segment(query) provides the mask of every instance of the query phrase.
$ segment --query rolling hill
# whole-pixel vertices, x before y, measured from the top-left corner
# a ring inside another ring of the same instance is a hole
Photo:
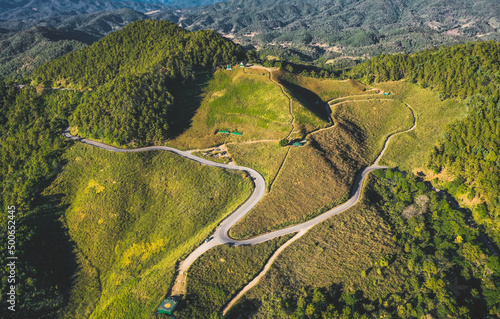
[[[252,45],[262,49],[269,55],[284,58],[316,60],[321,58],[320,63],[337,63],[340,58],[361,59],[382,53],[405,52],[414,52],[427,47],[437,46],[481,39],[498,39],[498,33],[500,14],[497,2],[493,0],[480,0],[464,2],[460,0],[446,1],[434,1],[418,0],[414,1],[400,0],[390,2],[377,0],[353,0],[341,1],[335,0],[293,1],[243,0],[233,0],[202,8],[196,8],[186,11],[180,24],[190,30],[196,30],[208,28],[213,29],[245,45]]]
[[[491,41],[424,50],[415,54],[382,55],[357,66],[339,80],[311,78],[281,70],[261,66],[225,68],[253,57],[240,46],[210,30],[188,31],[171,22],[149,20],[132,23],[81,49],[45,63],[33,72],[25,89],[0,81],[0,204],[17,206],[19,272],[18,317],[63,318],[155,318],[152,313],[173,282],[177,263],[212,233],[217,224],[249,195],[252,183],[248,176],[201,165],[167,153],[113,153],[65,140],[59,132],[71,125],[74,134],[127,148],[143,145],[171,145],[219,161],[231,161],[263,171],[268,194],[230,231],[233,236],[243,238],[306,221],[347,200],[357,172],[374,160],[390,134],[406,130],[414,121],[416,129],[392,139],[381,162],[397,168],[376,171],[367,181],[360,205],[316,226],[286,249],[263,279],[229,314],[229,318],[314,317],[499,318],[500,262],[486,239],[499,246],[498,213],[499,143],[499,44]],[[184,300],[175,315],[181,318],[220,318],[220,309],[259,271],[281,240],[256,246],[210,250],[192,266]],[[338,1],[324,6],[325,17],[339,23],[326,34],[349,32],[360,49],[389,40],[390,28],[435,19],[424,15],[417,2],[400,1],[378,22],[375,13],[385,11],[373,1]],[[312,18],[299,27],[320,29],[319,1],[281,8],[279,17],[255,13],[242,2],[235,1],[183,12],[192,16],[238,3],[246,14],[256,21],[232,20],[230,32],[248,32],[254,24],[307,37],[292,20],[280,25],[277,21],[300,15]],[[50,40],[54,33],[60,41],[85,41],[82,34],[40,27],[22,34],[41,43],[38,33]],[[496,14],[485,0],[483,7],[461,4],[476,14]],[[358,22],[341,19],[348,8],[365,13]],[[22,36],[8,42],[13,53],[23,53]],[[86,27],[86,21],[73,17],[71,28]],[[454,13],[448,12],[450,20],[439,20],[447,27],[453,24]],[[448,11],[438,6],[434,8],[442,17]],[[252,1],[250,5],[268,6],[265,1]],[[4,260],[8,251],[3,245],[0,254]],[[452,37],[436,29],[434,35]]]

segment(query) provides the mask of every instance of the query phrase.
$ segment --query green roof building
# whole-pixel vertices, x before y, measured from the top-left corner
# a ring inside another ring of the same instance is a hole
[[[164,299],[161,304],[157,309],[158,313],[170,315],[172,315],[173,312],[178,303],[178,301],[173,298],[169,297],[169,298]]]

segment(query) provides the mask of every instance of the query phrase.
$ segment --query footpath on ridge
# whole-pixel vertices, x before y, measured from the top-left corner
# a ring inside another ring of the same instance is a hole
[[[414,130],[416,126],[416,118],[413,109],[405,103],[406,107],[412,112],[414,124],[407,130],[389,135],[386,140],[383,148],[376,160],[357,175],[353,185],[350,197],[346,202],[306,222],[271,232],[252,238],[244,240],[235,240],[228,235],[230,229],[254,207],[262,198],[265,194],[266,184],[261,174],[251,168],[229,164],[217,163],[194,155],[189,151],[182,151],[171,147],[161,146],[153,146],[134,149],[123,149],[95,141],[72,136],[68,127],[63,133],[64,138],[113,152],[130,153],[157,151],[167,151],[201,164],[225,169],[242,171],[249,175],[254,184],[254,189],[248,199],[232,213],[221,222],[212,235],[192,252],[179,264],[178,271],[170,296],[183,296],[186,292],[187,271],[196,259],[207,251],[219,245],[230,244],[235,246],[260,244],[285,235],[298,233],[278,249],[269,260],[261,273],[234,298],[224,310],[224,314],[240,298],[242,294],[256,284],[261,277],[265,274],[274,260],[286,247],[305,233],[314,226],[354,206],[360,199],[363,184],[370,172],[382,168],[388,168],[378,164],[388,146],[390,140],[393,136]]]

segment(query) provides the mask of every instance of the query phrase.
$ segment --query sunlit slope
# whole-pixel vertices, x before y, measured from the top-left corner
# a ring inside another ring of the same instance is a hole
[[[334,126],[308,135],[309,142],[303,147],[291,147],[282,162],[274,161],[266,163],[276,151],[271,148],[260,149],[256,153],[250,152],[252,145],[244,146],[230,146],[230,149],[235,149],[237,154],[246,154],[244,158],[235,157],[236,162],[241,161],[247,165],[266,166],[269,173],[276,174],[270,178],[272,185],[270,192],[259,204],[232,229],[231,234],[236,237],[252,236],[278,228],[304,221],[321,213],[347,199],[354,178],[360,168],[370,164],[382,149],[387,136],[393,133],[406,130],[412,126],[413,120],[410,110],[401,102],[387,99],[370,101],[351,101],[334,105],[333,112]],[[243,152],[243,147],[248,149]]]
[[[77,275],[67,312],[67,317],[86,318],[143,318],[149,316],[163,296],[168,292],[175,270],[175,264],[209,234],[221,219],[243,202],[250,194],[251,182],[244,174],[231,172],[216,168],[203,166],[166,152],[159,152],[135,154],[119,154],[93,148],[89,146],[75,145],[66,155],[68,162],[63,171],[47,192],[53,194],[65,194],[64,204],[67,208],[65,218],[69,233],[76,246],[81,268]]]
[[[298,125],[303,124],[313,128],[324,126],[327,122],[316,115],[301,104],[294,102],[290,111],[289,99],[286,93],[282,91],[281,87],[267,71],[238,68],[234,67],[232,71],[224,70],[217,71],[204,89],[201,105],[194,116],[188,129],[177,138],[171,141],[172,145],[184,148],[197,148],[211,146],[226,143],[256,140],[278,140],[287,136],[292,129],[299,132]],[[292,127],[292,120],[296,113],[304,114]],[[243,135],[235,135],[217,132],[224,131],[241,133]]]

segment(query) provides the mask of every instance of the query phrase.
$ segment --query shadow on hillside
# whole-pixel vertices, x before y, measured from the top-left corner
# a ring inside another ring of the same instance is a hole
[[[280,83],[287,88],[288,88],[293,97],[295,98],[303,105],[321,119],[325,121],[330,121],[330,113],[331,112],[327,111],[326,104],[318,95],[311,91],[305,88],[293,83],[289,82],[285,80],[280,80]]]
[[[168,134],[171,139],[175,138],[182,134],[191,126],[191,122],[193,117],[201,105],[203,99],[204,89],[213,77],[213,72],[207,72],[203,73],[198,73],[195,79],[182,82],[173,82],[169,83],[169,90],[174,97],[174,104],[169,113],[169,130]]]
[[[20,267],[21,272],[30,277],[36,290],[29,297],[24,296],[20,303],[24,303],[22,311],[30,312],[29,316],[34,318],[53,317],[67,305],[73,282],[78,266],[74,252],[74,245],[61,218],[68,205],[61,205],[63,194],[39,196],[33,204],[34,210],[27,217],[20,219],[18,229],[25,226],[29,235],[25,235],[29,238],[23,238],[24,243],[24,252]],[[32,289],[28,288],[26,294]]]
[[[264,294],[261,300],[244,298],[238,303],[227,313],[226,318],[233,319],[246,319],[253,318],[259,309],[261,314],[273,314],[281,318],[286,314],[288,315],[295,314],[297,318],[303,318],[306,310],[313,311],[307,318],[320,318],[321,313],[329,313],[333,319],[333,312],[337,311],[339,313],[345,312],[345,309],[349,309],[350,314],[352,310],[360,314],[370,314],[370,310],[365,309],[375,309],[376,302],[373,302],[366,298],[361,290],[351,291],[345,290],[342,284],[334,284],[329,287],[316,288],[310,287],[305,287],[298,289],[294,286],[292,290],[284,288],[285,293],[272,293]],[[298,302],[300,298],[305,305],[312,305],[306,308],[304,305],[300,306]]]

